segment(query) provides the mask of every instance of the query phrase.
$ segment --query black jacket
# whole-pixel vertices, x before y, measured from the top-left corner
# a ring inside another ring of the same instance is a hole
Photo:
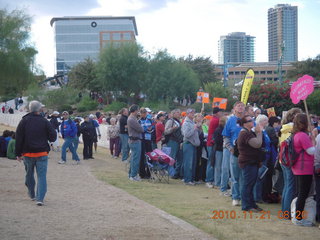
[[[83,139],[89,139],[93,140],[96,135],[96,130],[94,125],[92,121],[86,122],[85,120],[80,126],[80,131],[82,135]]]
[[[56,140],[57,136],[55,129],[52,126],[49,121],[40,115],[37,115],[33,113],[29,113],[23,117],[18,126],[16,132],[16,141],[15,150],[17,156],[22,156],[22,154],[27,153],[50,152],[50,147],[48,142],[53,142]]]
[[[125,125],[127,125],[127,121],[128,117],[129,116],[121,115],[119,122],[120,130],[120,134],[128,134],[128,130],[127,129],[129,128],[125,128]]]

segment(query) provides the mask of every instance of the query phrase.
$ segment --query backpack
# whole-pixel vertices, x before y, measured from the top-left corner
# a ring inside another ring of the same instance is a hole
[[[299,154],[295,151],[294,146],[294,134],[291,134],[287,139],[280,144],[279,159],[280,163],[285,166],[288,167],[292,167],[297,161]],[[303,152],[304,150],[300,151]]]

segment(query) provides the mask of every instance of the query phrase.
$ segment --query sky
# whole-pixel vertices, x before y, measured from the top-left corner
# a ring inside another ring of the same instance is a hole
[[[255,54],[255,62],[268,62],[268,22],[267,15],[268,9],[273,7],[277,4],[290,4],[298,7],[298,59],[303,60],[316,57],[320,52],[320,33],[319,29],[320,21],[320,0],[299,0],[294,1],[288,0],[284,2],[271,0],[57,0],[53,1],[43,0],[1,0],[0,7],[10,10],[23,8],[33,19],[31,30],[31,40],[38,52],[36,59],[37,63],[47,76],[53,76],[55,51],[54,46],[54,34],[53,29],[50,25],[50,21],[53,17],[74,16],[135,16],[138,30],[137,41],[150,53],[165,49],[172,55],[179,57],[188,55],[210,57],[214,63],[218,63],[218,41],[221,36],[233,32],[245,32],[249,35],[256,37]]]

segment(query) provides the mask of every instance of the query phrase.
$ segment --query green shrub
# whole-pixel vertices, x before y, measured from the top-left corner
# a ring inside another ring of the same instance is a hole
[[[319,106],[320,98],[320,89],[316,89],[309,97],[308,95],[307,101],[307,105],[309,109],[309,112],[315,114],[320,115],[320,110]],[[304,111],[304,108],[303,109]]]
[[[77,105],[77,109],[79,112],[83,112],[88,111],[96,110],[98,105],[98,101],[97,103],[94,99],[93,101],[89,96],[84,96],[81,100],[79,104]]]
[[[127,104],[123,102],[115,101],[105,107],[104,110],[106,112],[112,112],[119,113],[117,112],[123,108],[127,107]]]
[[[77,103],[78,97],[78,90],[75,89],[70,87],[63,87],[63,88],[52,90],[47,90],[45,93],[41,92],[43,95],[43,102],[46,106],[48,108],[56,109],[60,109],[64,105],[72,105],[76,103]]]
[[[63,105],[58,106],[57,111],[59,111],[61,113],[64,111],[68,111],[68,112],[73,110],[72,106],[70,105],[65,104]]]

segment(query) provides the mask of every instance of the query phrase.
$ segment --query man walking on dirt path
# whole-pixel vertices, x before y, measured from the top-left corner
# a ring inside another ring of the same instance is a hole
[[[41,103],[37,101],[31,101],[29,105],[30,113],[24,116],[17,127],[16,136],[16,150],[17,160],[20,162],[23,158],[26,172],[25,184],[28,189],[28,195],[32,200],[36,200],[38,206],[42,206],[47,189],[47,184],[46,177],[48,161],[48,154],[50,150],[49,142],[54,142],[57,137],[56,131],[47,120],[40,115],[40,111],[42,107]],[[35,189],[34,168],[36,168],[37,176],[37,190],[35,195]]]

